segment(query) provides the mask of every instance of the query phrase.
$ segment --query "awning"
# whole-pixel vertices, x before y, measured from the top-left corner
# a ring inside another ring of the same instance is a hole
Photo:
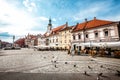
[[[92,47],[110,47],[108,48],[115,47],[120,47],[120,41],[118,42],[97,42],[99,43],[91,42],[83,43],[77,44],[77,46],[81,46]]]

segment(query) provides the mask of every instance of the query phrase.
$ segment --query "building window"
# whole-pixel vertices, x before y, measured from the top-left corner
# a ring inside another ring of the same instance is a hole
[[[73,40],[75,40],[75,35],[73,35]]]
[[[88,34],[86,34],[85,37],[88,38]]]
[[[104,31],[105,37],[109,36],[108,35],[108,31]]]
[[[78,38],[79,39],[81,39],[81,35],[79,33]]]
[[[58,39],[56,39],[56,42],[58,42]]]
[[[95,33],[95,38],[98,38],[98,32]]]

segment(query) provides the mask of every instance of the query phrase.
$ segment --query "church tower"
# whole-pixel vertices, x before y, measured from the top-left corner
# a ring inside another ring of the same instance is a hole
[[[51,19],[50,17],[49,22],[47,27],[47,31],[49,34],[52,29],[52,26]]]

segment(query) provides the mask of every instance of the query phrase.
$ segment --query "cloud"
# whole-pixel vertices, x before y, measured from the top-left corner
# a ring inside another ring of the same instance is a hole
[[[103,14],[109,11],[111,7],[110,8],[111,3],[110,5],[111,1],[110,2],[106,1],[101,2],[103,1],[99,2],[96,1],[90,4],[86,7],[83,8],[77,11],[79,12],[75,14],[73,18],[74,18],[75,21],[79,20],[82,19],[80,20],[87,18],[91,18],[102,15]],[[97,4],[98,3],[100,4]],[[108,5],[108,3],[109,3],[109,4]]]
[[[100,17],[103,19],[111,21],[120,21],[120,15],[118,14],[113,16],[109,15],[105,17]]]
[[[48,21],[49,19],[47,17],[41,16],[37,18],[40,19],[42,21]]]
[[[57,21],[55,18],[52,19],[54,22]]]
[[[36,4],[35,3],[30,1],[31,0],[24,0],[23,3],[23,4],[27,9],[30,13],[31,12],[35,9],[36,9]]]
[[[71,0],[67,1],[67,0],[30,0],[0,0],[0,32],[8,32],[8,34],[13,35],[19,36],[24,36],[29,33],[34,34],[43,33],[46,31],[49,20],[49,17],[47,16],[51,16],[52,18],[52,23],[53,27],[56,27],[63,24],[67,21],[69,22],[69,25],[74,25],[78,22],[83,21],[84,18],[88,18],[88,20],[91,18],[96,17],[100,19],[117,20],[119,20],[120,18],[120,10],[119,12],[120,4],[118,0],[117,2],[114,0],[103,0],[97,1],[99,0],[93,0],[92,2],[89,0],[76,0],[78,1]]]
[[[49,22],[49,18],[48,18],[44,16],[40,16],[36,18],[36,21],[39,23],[43,23],[38,25],[40,26],[33,27],[31,30],[37,31],[42,32],[40,33],[46,32],[47,27]],[[52,22],[52,26],[55,26],[53,25],[54,23],[55,21],[56,23],[56,19],[55,18],[51,18]]]
[[[7,32],[0,32],[0,39],[4,40],[3,39],[5,40],[3,41],[7,41],[12,42],[12,36],[14,35],[11,35]]]
[[[8,37],[13,36],[11,35],[7,32],[0,32],[0,37]]]
[[[13,3],[8,2],[5,0],[0,0],[0,31],[4,32],[8,32],[8,34],[19,36],[23,36],[27,34],[28,33],[32,33],[30,32],[34,33],[38,33],[36,31],[32,31],[32,28],[34,28],[38,26],[41,27],[40,25],[43,23],[38,22],[38,21],[35,16],[34,16],[30,13],[27,11],[25,11],[25,9],[17,7],[18,6],[14,5],[16,3],[11,2]],[[32,6],[36,6],[32,3],[31,4]],[[3,37],[2,39],[4,39]],[[39,32],[40,34],[40,31]]]
[[[80,12],[77,14],[76,15],[74,18],[76,20],[78,20],[86,18],[91,16],[95,16],[97,13],[98,11],[99,13],[100,8],[96,7],[95,8],[91,8],[86,10],[84,10],[81,12]]]

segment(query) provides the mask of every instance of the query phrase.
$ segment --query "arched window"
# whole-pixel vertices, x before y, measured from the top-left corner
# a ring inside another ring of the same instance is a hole
[[[98,38],[99,34],[97,30],[95,31],[94,32],[95,38]]]
[[[85,35],[86,39],[87,38],[89,37],[87,32]]]
[[[81,34],[78,34],[78,39],[81,39]]]
[[[74,34],[73,36],[73,40],[77,39],[76,38]]]
[[[104,30],[104,35],[106,38],[109,34],[108,29],[104,29],[103,32]]]

